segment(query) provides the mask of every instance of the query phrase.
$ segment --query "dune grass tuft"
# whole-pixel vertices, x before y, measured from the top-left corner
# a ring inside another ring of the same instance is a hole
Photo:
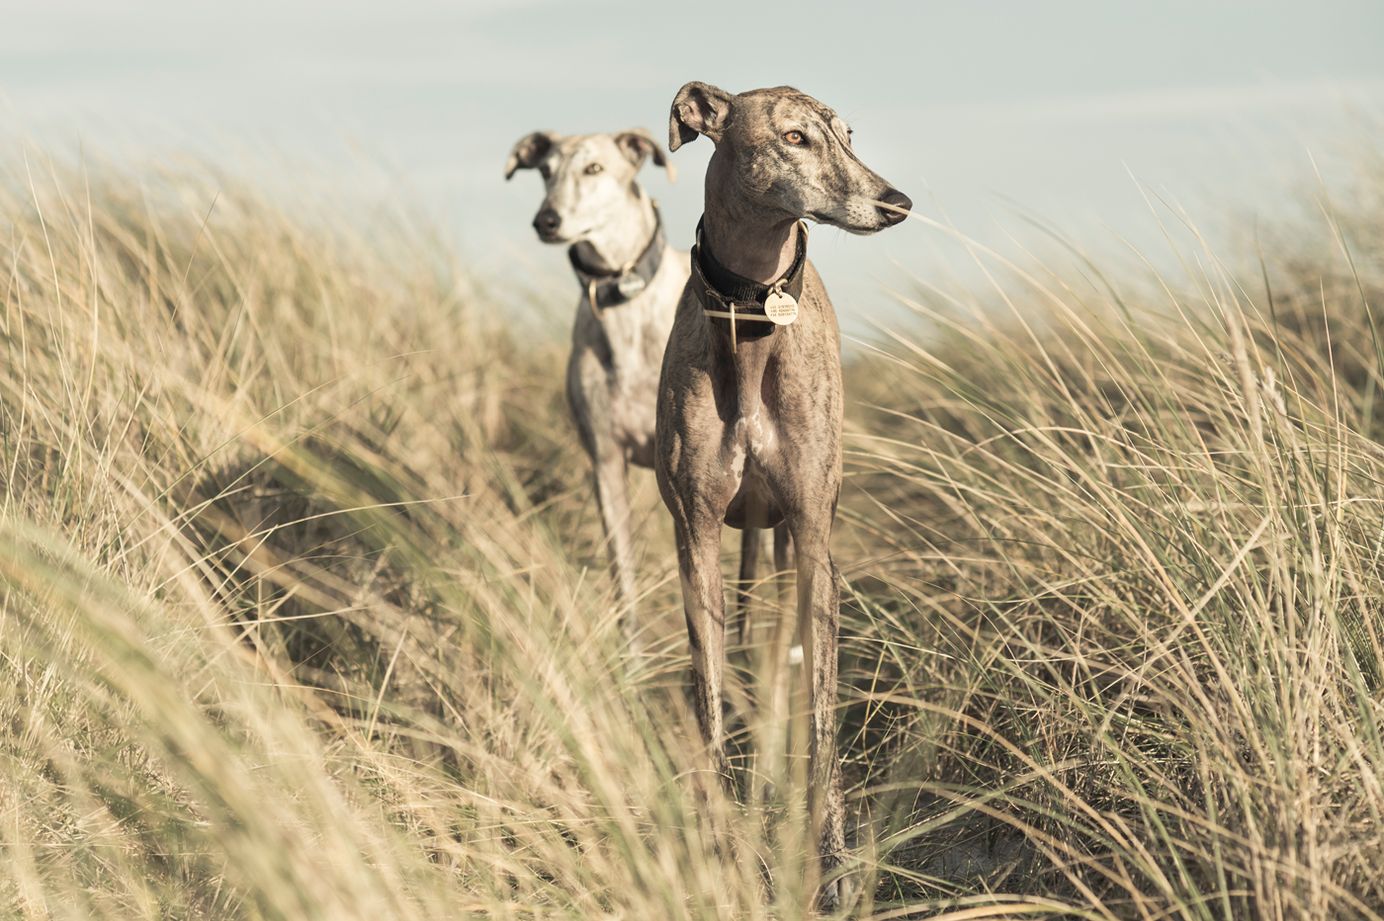
[[[583,461],[561,397],[564,336],[517,320],[512,292],[479,290],[428,226],[397,209],[354,215],[279,203],[213,171],[90,174],[33,159],[0,181],[4,275],[0,330],[0,788],[0,912],[26,918],[799,918],[807,911],[799,770],[785,772],[776,807],[741,806],[707,782],[684,692],[687,665],[669,531],[646,475],[639,474],[640,579],[652,656],[627,668]],[[1188,252],[1181,279],[1138,268],[1023,269],[978,252],[1000,280],[983,293],[918,288],[905,298],[919,317],[849,359],[846,475],[835,551],[845,577],[841,708],[860,917],[1316,918],[1384,917],[1384,572],[1380,236],[1374,214],[1326,208],[1285,246],[1226,268],[1209,252]],[[760,630],[775,602],[767,579],[758,594]],[[769,771],[741,744],[745,771]]]

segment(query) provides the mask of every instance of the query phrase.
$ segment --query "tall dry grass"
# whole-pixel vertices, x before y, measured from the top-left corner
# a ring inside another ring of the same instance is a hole
[[[477,290],[425,224],[394,208],[352,215],[273,201],[210,171],[134,175],[50,166],[34,159],[9,172],[0,202],[6,272],[0,327],[0,606],[3,904],[7,916],[60,918],[803,917],[808,906],[797,771],[774,809],[735,805],[706,783],[682,691],[686,665],[668,532],[645,476],[640,481],[641,582],[654,655],[627,669],[585,476],[560,396],[563,337],[521,320],[513,292]],[[918,322],[850,363],[847,476],[836,550],[848,584],[843,631],[842,742],[851,786],[859,917],[1376,918],[1384,915],[1380,588],[1384,454],[1380,448],[1377,211],[1327,209],[1286,247],[1228,269],[1194,249],[1177,280],[1143,269],[1021,270],[978,252],[1002,280],[978,295],[917,288]],[[745,770],[771,771],[742,746]]]

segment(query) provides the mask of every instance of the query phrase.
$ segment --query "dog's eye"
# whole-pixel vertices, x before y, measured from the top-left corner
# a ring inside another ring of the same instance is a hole
[[[604,168],[602,164],[593,162],[584,169],[584,173],[587,175],[596,175],[603,171]]]
[[[803,133],[797,130],[790,130],[783,135],[783,140],[787,143],[794,146],[802,146],[806,144],[806,139]]]

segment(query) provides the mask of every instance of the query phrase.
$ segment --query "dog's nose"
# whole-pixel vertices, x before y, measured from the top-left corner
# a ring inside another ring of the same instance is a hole
[[[551,208],[544,208],[538,212],[533,222],[534,229],[541,235],[550,235],[556,232],[561,222],[561,218],[556,211]]]
[[[889,207],[881,207],[877,208],[888,225],[893,225],[902,221],[907,217],[907,213],[911,211],[913,203],[907,195],[896,189],[891,188],[880,197],[880,201]]]

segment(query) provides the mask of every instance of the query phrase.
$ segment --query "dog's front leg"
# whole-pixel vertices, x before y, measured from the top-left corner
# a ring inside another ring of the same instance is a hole
[[[729,789],[731,777],[725,746],[722,707],[723,691],[722,682],[725,648],[725,609],[723,581],[719,561],[721,522],[713,515],[695,512],[679,521],[676,535],[679,554],[679,567],[692,662],[694,687],[693,704],[703,739],[711,753],[713,766]]]
[[[818,844],[818,859],[824,883],[819,901],[824,909],[835,909],[844,894],[844,880],[833,877],[844,856],[845,808],[836,738],[836,715],[838,674],[839,576],[829,550],[831,517],[803,516],[794,527],[793,539],[796,550],[798,621],[810,710],[809,745],[810,772],[809,785],[809,811],[812,833]]]

